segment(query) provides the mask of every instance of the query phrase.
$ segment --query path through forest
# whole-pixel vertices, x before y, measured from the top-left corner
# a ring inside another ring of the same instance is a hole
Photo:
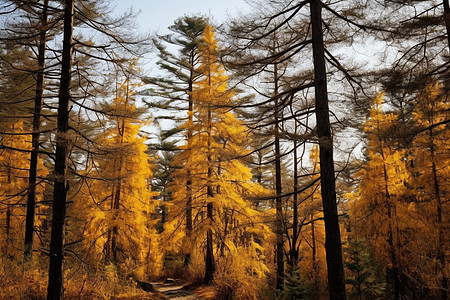
[[[175,283],[152,283],[153,288],[157,291],[164,295],[167,299],[178,300],[197,300],[201,299],[191,291],[188,290],[183,287],[185,286]]]

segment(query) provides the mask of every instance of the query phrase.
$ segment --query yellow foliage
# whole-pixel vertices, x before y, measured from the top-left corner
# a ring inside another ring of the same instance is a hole
[[[448,224],[448,201],[449,175],[449,163],[450,135],[446,125],[439,123],[448,120],[449,112],[448,96],[437,83],[427,87],[418,97],[413,114],[413,120],[418,130],[409,149],[402,149],[388,140],[390,131],[398,122],[395,115],[384,112],[382,108],[382,93],[376,96],[370,115],[363,128],[368,134],[368,160],[361,171],[357,172],[360,182],[358,191],[349,197],[350,218],[356,237],[365,237],[372,248],[374,256],[382,269],[387,268],[396,268],[417,282],[417,288],[424,286],[431,288],[429,296],[435,295],[442,286],[443,274],[448,273],[448,261],[444,253],[448,253],[450,244],[448,228],[443,224]]]
[[[101,154],[94,158],[86,171],[87,179],[81,191],[83,195],[77,198],[77,210],[85,212],[84,218],[87,222],[82,233],[84,238],[84,248],[89,251],[93,258],[103,258],[109,261],[122,264],[125,269],[133,265],[135,275],[158,276],[162,266],[162,255],[159,249],[160,240],[154,228],[155,221],[152,216],[155,206],[149,180],[152,175],[150,164],[151,159],[146,153],[147,148],[144,138],[139,137],[139,131],[141,124],[134,118],[136,111],[134,103],[134,86],[126,79],[119,87],[113,102],[110,106],[112,111],[116,112],[118,116],[110,118],[108,128],[97,136],[96,141],[102,147],[98,150]]]
[[[2,223],[0,227],[0,238],[3,242],[1,248],[2,255],[19,258],[21,253],[20,249],[23,249],[27,197],[28,185],[30,151],[31,149],[31,135],[25,133],[24,125],[22,121],[17,121],[6,125],[5,131],[13,133],[2,137],[2,144],[9,148],[1,151],[0,160],[0,211]],[[45,177],[48,172],[40,159],[38,160],[37,173],[38,177]],[[43,197],[43,186],[39,183],[36,188],[36,203],[42,202]],[[39,226],[41,221],[39,215],[36,219],[35,225]],[[39,205],[37,210],[39,213]]]
[[[191,265],[195,266],[196,278],[203,276],[197,273],[204,269],[204,250],[207,230],[211,230],[213,234],[215,258],[218,266],[232,265],[239,274],[238,279],[243,286],[245,281],[251,282],[254,277],[263,280],[267,271],[264,238],[270,235],[270,230],[263,223],[264,214],[256,210],[248,199],[264,192],[261,186],[251,181],[252,177],[251,171],[240,158],[248,153],[249,135],[247,130],[233,113],[225,106],[231,104],[233,93],[227,90],[227,77],[224,73],[224,69],[217,59],[217,46],[211,26],[207,26],[203,34],[204,43],[199,47],[202,77],[194,86],[192,96],[194,103],[193,120],[186,122],[184,126],[191,134],[185,146],[181,147],[182,151],[175,157],[174,163],[178,168],[174,173],[172,178],[173,202],[168,211],[170,221],[165,224],[164,240],[166,240],[166,251],[191,254]],[[190,234],[186,233],[186,214],[188,201],[191,201],[193,230]],[[206,208],[208,202],[213,202],[213,222],[207,221]],[[225,276],[225,267],[216,271],[217,276]],[[240,259],[245,257],[245,261]]]

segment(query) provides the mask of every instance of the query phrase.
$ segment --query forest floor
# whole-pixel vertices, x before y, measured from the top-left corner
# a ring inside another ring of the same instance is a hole
[[[215,291],[213,287],[209,287],[203,286],[195,288],[181,284],[177,283],[171,283],[151,282],[153,288],[166,299],[177,300],[202,300],[215,299]]]

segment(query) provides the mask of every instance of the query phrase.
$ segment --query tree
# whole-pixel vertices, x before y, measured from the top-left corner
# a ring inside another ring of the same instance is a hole
[[[184,210],[187,196],[183,187],[188,173],[192,180],[192,188],[193,226],[194,230],[189,242],[193,250],[188,251],[197,254],[206,247],[204,280],[207,284],[213,280],[217,263],[229,257],[236,257],[240,251],[250,251],[256,247],[262,247],[255,240],[267,232],[265,226],[255,225],[260,215],[245,198],[263,192],[260,186],[251,182],[251,172],[238,158],[246,154],[245,144],[246,136],[246,129],[231,112],[227,112],[226,106],[231,103],[231,92],[227,90],[227,77],[217,57],[217,42],[214,38],[212,27],[208,25],[204,32],[204,43],[200,48],[202,78],[194,86],[192,98],[194,102],[193,122],[188,121],[184,126],[192,126],[192,135],[189,152],[183,151],[175,157],[175,163],[182,168],[174,172],[173,186],[174,190],[174,204],[169,211],[169,216],[179,216],[179,210]],[[178,235],[172,240],[183,239],[183,234],[179,229],[185,224],[181,218],[173,218],[164,232],[171,235],[178,229]],[[260,275],[265,272],[257,269],[263,268],[258,254],[252,257],[255,265],[251,267],[253,271],[245,276],[253,277],[253,272]],[[244,266],[250,265],[250,260]]]
[[[201,74],[198,69],[199,61],[199,44],[203,42],[202,34],[207,24],[207,18],[199,16],[186,16],[176,20],[173,25],[168,28],[176,34],[160,36],[153,41],[159,52],[158,55],[160,59],[158,63],[161,70],[167,73],[175,79],[167,79],[167,76],[161,77],[150,77],[144,78],[144,82],[152,86],[147,92],[148,94],[159,98],[159,103],[148,103],[149,106],[166,109],[179,111],[181,106],[176,104],[180,102],[183,106],[187,103],[188,115],[187,113],[188,122],[193,122],[193,116],[194,102],[192,97],[194,84],[198,81]],[[186,181],[186,191],[187,195],[186,202],[186,235],[189,237],[192,231],[192,181],[192,177],[188,174]],[[190,144],[193,133],[190,126],[185,126],[186,136],[188,145],[187,150],[191,149]],[[168,51],[162,42],[179,47],[179,54],[176,55]],[[186,253],[185,260],[185,265],[188,265],[190,261],[190,253]]]
[[[448,77],[449,65],[447,57],[450,46],[449,34],[450,30],[450,12],[448,0],[436,1],[418,1],[414,0],[400,1],[383,1],[382,7],[372,7],[376,16],[370,19],[382,30],[378,32],[382,41],[386,43],[386,51],[397,53],[393,62],[381,71],[380,78],[376,80],[382,83],[389,100],[393,106],[397,107],[400,118],[405,124],[404,128],[399,128],[405,133],[399,136],[399,140],[410,138],[411,133],[408,129],[412,128],[410,123],[415,100],[430,82],[437,78],[448,84]]]
[[[86,228],[83,233],[85,248],[92,249],[92,257],[103,258],[108,263],[120,266],[129,260],[136,264],[135,275],[141,277],[146,274],[148,268],[153,269],[153,275],[159,273],[158,240],[155,236],[154,221],[151,216],[154,210],[153,197],[155,193],[152,192],[148,183],[152,175],[144,138],[137,137],[142,123],[139,119],[141,113],[135,106],[135,92],[136,86],[128,77],[117,85],[114,98],[111,104],[105,104],[104,110],[112,114],[106,121],[108,127],[96,137],[99,154],[95,155],[86,173],[88,177],[87,182],[83,189],[83,201],[77,204],[79,210],[86,211],[87,215],[83,218],[88,223],[82,226]]]
[[[35,211],[36,201],[37,166],[38,158],[38,154],[40,146],[40,129],[41,121],[42,101],[44,92],[45,64],[45,55],[47,39],[48,15],[48,0],[44,0],[42,5],[41,18],[41,28],[39,36],[38,57],[37,67],[38,69],[36,83],[34,102],[33,124],[32,133],[32,151],[30,156],[28,197],[27,206],[27,210],[25,237],[24,260],[30,260],[32,257],[32,252],[34,236]]]
[[[363,238],[357,238],[359,239],[349,241],[348,247],[344,249],[345,253],[349,256],[345,262],[345,266],[349,272],[346,282],[352,286],[351,292],[350,296],[354,299],[372,299],[381,298],[384,293],[384,287],[381,281],[377,279],[377,274],[374,262],[371,255],[370,250]]]
[[[281,1],[267,1],[263,11],[250,20],[236,21],[229,34],[237,40],[232,46],[243,58],[240,65],[246,66],[245,71],[249,72],[248,77],[260,73],[266,66],[282,63],[290,60],[298,62],[296,70],[301,74],[296,77],[297,81],[291,80],[279,97],[280,101],[274,110],[281,111],[300,93],[310,97],[309,89],[314,88],[315,106],[298,112],[294,115],[285,115],[283,121],[300,117],[314,112],[316,116],[315,124],[310,126],[301,126],[308,129],[304,136],[311,139],[313,132],[320,146],[321,182],[322,186],[321,190],[324,209],[325,224],[327,235],[326,250],[327,254],[330,298],[345,298],[345,280],[343,270],[342,253],[337,209],[333,149],[333,139],[331,130],[329,98],[342,100],[342,96],[337,96],[337,91],[329,92],[327,87],[328,81],[335,83],[338,87],[344,80],[352,93],[351,97],[356,96],[362,85],[332,52],[351,36],[353,41],[359,31],[371,28],[360,24],[357,15],[365,8],[356,1],[350,3],[344,7],[328,1],[301,1],[297,2]],[[253,47],[270,38],[275,45],[279,39],[287,42],[281,43],[274,53],[267,45],[265,49],[258,48],[255,52]],[[253,105],[260,107],[267,104],[267,101]],[[333,115],[338,118],[337,108],[335,105]],[[326,12],[326,16],[322,19],[322,9]],[[322,23],[326,24],[325,30],[322,29]],[[310,13],[305,12],[309,5]],[[344,28],[347,35],[341,34]],[[326,78],[330,73],[330,81]],[[324,42],[324,35],[328,38]],[[258,54],[252,57],[253,52]]]
[[[62,63],[58,109],[57,136],[55,156],[55,177],[53,199],[52,222],[50,252],[50,263],[47,299],[55,300],[63,298],[62,281],[63,279],[62,266],[64,254],[64,224],[66,212],[66,198],[68,189],[66,173],[69,141],[68,136],[69,124],[68,126],[69,116],[70,88],[72,59],[72,42],[73,26],[74,4],[74,0],[66,0],[64,3],[64,21]]]
[[[310,152],[309,161],[312,166],[308,168],[303,167],[303,174],[299,175],[303,182],[299,195],[300,200],[298,209],[301,217],[298,230],[300,236],[298,250],[300,257],[299,264],[302,277],[310,284],[311,298],[318,299],[326,295],[326,289],[323,288],[326,283],[326,264],[324,223],[320,188],[320,169],[319,150],[317,145],[314,145]]]
[[[37,184],[43,183],[37,179],[37,169],[38,161],[41,115],[43,103],[44,78],[47,71],[45,67],[45,55],[47,38],[49,29],[54,23],[49,26],[48,21],[48,15],[54,16],[54,12],[49,9],[49,1],[43,1],[5,1],[3,9],[10,10],[9,14],[15,16],[13,23],[7,19],[2,26],[3,35],[1,39],[4,43],[6,51],[13,44],[15,48],[29,53],[14,57],[9,54],[1,55],[1,59],[6,68],[16,76],[20,73],[22,77],[22,82],[16,83],[14,88],[8,91],[6,107],[11,107],[12,111],[21,112],[15,117],[27,117],[32,113],[32,128],[26,130],[32,137],[32,147],[30,157],[28,187],[27,215],[25,223],[25,237],[24,260],[29,261],[32,256],[33,242],[35,227],[36,192]],[[29,104],[34,100],[34,108]],[[58,26],[54,26],[53,31],[57,30]],[[4,74],[11,77],[11,73]],[[30,94],[34,91],[34,97]]]
[[[444,200],[448,192],[447,166],[449,162],[449,156],[445,153],[448,148],[449,133],[444,124],[447,120],[445,115],[448,108],[447,94],[441,85],[437,83],[428,85],[418,98],[413,114],[414,122],[418,131],[412,142],[412,153],[410,163],[410,167],[412,174],[410,182],[412,190],[416,199],[417,214],[414,218],[424,225],[417,228],[418,234],[411,238],[411,244],[415,244],[413,253],[427,251],[426,255],[419,255],[415,257],[434,257],[430,262],[417,261],[414,267],[420,269],[427,266],[427,270],[422,270],[418,275],[423,278],[419,279],[431,287],[437,286],[441,293],[441,299],[447,299],[448,282],[447,261],[445,253],[448,249],[448,228],[443,224],[447,224],[445,211],[448,211],[448,201]],[[424,249],[418,245],[419,241],[426,242],[427,247]],[[423,274],[435,274],[436,278],[431,280]],[[406,261],[413,262],[417,260],[413,257],[408,257]]]
[[[254,153],[257,154],[256,167],[259,174],[265,165],[272,165],[274,177],[272,181],[275,192],[274,203],[276,210],[276,220],[273,227],[277,237],[276,244],[276,287],[280,291],[283,287],[285,268],[284,251],[285,237],[283,209],[287,197],[283,195],[287,180],[282,176],[283,170],[284,157],[292,152],[295,152],[295,146],[289,150],[283,149],[282,144],[287,142],[291,145],[293,139],[304,141],[296,132],[291,136],[289,130],[289,121],[302,125],[303,117],[307,118],[311,112],[308,107],[293,108],[297,99],[296,93],[312,86],[311,80],[301,72],[294,69],[295,61],[292,54],[287,49],[300,49],[310,42],[302,40],[302,30],[294,31],[284,34],[268,29],[266,34],[258,29],[250,29],[256,26],[253,19],[248,19],[241,24],[241,20],[233,22],[228,33],[232,38],[231,44],[225,52],[225,60],[237,74],[235,80],[243,82],[245,87],[255,91],[261,98],[244,97],[240,103],[236,103],[235,107],[245,111],[245,116],[254,136],[265,142],[255,145]],[[264,157],[264,162],[262,154],[269,149],[273,149],[273,155]],[[271,11],[261,11],[265,18],[269,19]],[[269,28],[277,28],[278,22],[266,26]],[[252,76],[259,82],[255,85]],[[260,13],[255,17],[260,19]],[[251,83],[246,83],[249,78]],[[291,191],[286,193],[291,196]],[[243,36],[242,32],[248,34]],[[245,44],[248,39],[250,43]]]
[[[321,9],[323,4],[318,0],[312,0],[310,4],[312,35],[312,41],[314,66],[315,104],[317,135],[319,143],[320,159],[321,193],[323,206],[326,236],[326,240],[325,245],[327,256],[328,282],[330,294],[330,299],[345,299],[346,295],[342,255],[341,241],[336,198],[334,165],[333,152],[333,141],[329,118],[327,82],[325,62],[325,51],[323,38]]]
[[[405,185],[409,177],[404,160],[405,151],[396,147],[396,145],[389,142],[389,131],[394,128],[397,121],[397,116],[383,111],[383,94],[378,94],[374,99],[374,103],[369,117],[364,125],[364,131],[368,133],[368,143],[367,147],[368,155],[367,163],[358,175],[360,179],[359,191],[351,209],[357,218],[353,224],[356,231],[356,237],[364,237],[372,248],[378,261],[386,270],[387,282],[393,285],[395,299],[399,299],[401,290],[400,274],[401,270],[400,259],[400,248],[402,237],[400,233],[402,227],[408,224],[407,206],[403,200],[407,193]]]
[[[68,0],[63,3],[64,16],[63,21],[63,44],[59,85],[58,117],[56,139],[53,210],[52,215],[52,228],[50,248],[50,261],[48,295],[48,299],[60,299],[62,295],[62,265],[64,254],[64,227],[65,223],[68,185],[67,163],[70,155],[71,146],[75,145],[73,135],[85,139],[82,133],[74,126],[69,126],[69,108],[76,105],[79,116],[82,111],[90,113],[103,113],[95,108],[95,104],[87,105],[84,100],[98,96],[98,82],[94,80],[94,74],[101,78],[102,68],[92,69],[87,73],[76,64],[74,72],[70,72],[74,60],[72,53],[80,60],[91,58],[96,62],[101,62],[108,66],[113,66],[120,70],[125,70],[124,64],[129,61],[125,53],[138,56],[142,53],[137,50],[145,40],[137,37],[130,29],[129,23],[132,13],[128,13],[113,20],[104,12],[105,7],[94,1],[78,2],[80,5],[75,6],[74,1]],[[74,23],[78,27],[91,29],[83,32],[95,32],[101,35],[96,44],[91,40],[83,40],[83,35],[74,35]],[[72,77],[78,75],[78,81],[85,84],[78,89],[72,89]],[[82,94],[73,93],[76,91]]]

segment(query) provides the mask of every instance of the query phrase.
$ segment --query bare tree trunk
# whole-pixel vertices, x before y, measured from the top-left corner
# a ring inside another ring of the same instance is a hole
[[[60,86],[59,97],[58,116],[56,140],[55,177],[53,199],[52,228],[51,234],[49,278],[47,300],[63,299],[63,274],[62,270],[63,266],[64,248],[64,226],[66,211],[67,182],[66,171],[69,138],[67,137],[68,131],[70,93],[71,65],[73,24],[74,0],[65,0],[64,5],[64,26],[63,41],[62,64]]]
[[[117,263],[117,244],[118,230],[118,226],[115,224],[112,228],[110,232],[110,244],[109,257],[107,257],[107,260],[114,263]],[[121,184],[121,178],[119,178],[118,181],[116,188],[115,186],[115,191],[114,196],[112,200],[112,209],[114,217],[114,219],[117,219],[118,217],[119,210],[120,206]],[[122,159],[120,159],[120,163],[119,172],[120,174],[120,171],[122,163]]]
[[[213,204],[212,202],[214,194],[213,190],[213,186],[211,185],[211,181],[213,173],[212,166],[211,143],[212,119],[211,104],[208,104],[208,127],[207,134],[208,132],[207,149],[208,152],[207,157],[208,168],[207,175],[207,197],[209,202],[207,204],[207,216],[210,227],[213,223]],[[213,250],[212,231],[210,228],[207,231],[207,240],[205,264],[205,272],[204,283],[208,284],[212,281],[214,277],[215,267],[215,262]],[[211,75],[209,72],[209,81],[211,80]],[[209,82],[209,88],[211,89],[211,82]]]
[[[278,103],[278,79],[277,66],[275,63],[274,68],[274,82],[275,112],[274,114],[275,118],[275,140],[274,144],[275,148],[275,174],[276,202],[276,257],[277,271],[276,290],[283,290],[284,280],[284,251],[283,228],[282,197],[278,196],[282,194],[281,167],[281,155],[279,133]]]
[[[186,267],[191,261],[191,253],[190,255],[191,247],[191,236],[193,227],[192,220],[192,176],[189,168],[187,168],[187,172],[186,191],[187,195],[186,208],[186,235],[188,239],[189,243],[189,252],[185,255],[184,264]],[[191,149],[193,114],[193,101],[192,97],[193,85],[194,70],[191,70],[190,74],[190,78],[188,84],[188,117],[187,136],[188,150],[191,154]],[[193,65],[193,59],[194,53],[191,52],[191,65]]]
[[[312,39],[314,66],[315,103],[317,131],[319,141],[320,155],[321,191],[323,205],[326,239],[325,245],[328,275],[328,286],[330,299],[337,299],[341,300],[346,299],[345,280],[343,264],[341,240],[336,199],[334,166],[333,153],[333,141],[330,128],[326,72],[321,10],[323,5],[320,0],[311,0],[310,4],[312,32]]]
[[[294,141],[294,168],[293,189],[294,193],[293,198],[293,231],[292,236],[291,259],[291,269],[294,270],[296,269],[298,262],[298,256],[299,256],[297,244],[298,242],[299,233],[298,210],[298,196],[297,192],[298,188],[298,169],[297,162],[298,164],[297,150],[298,146],[297,145],[297,141]],[[297,124],[295,125],[296,129],[295,132],[297,132]]]
[[[48,17],[47,13],[48,9],[48,0],[44,0],[41,19],[41,29],[39,41],[38,56],[38,70],[36,84],[36,90],[34,102],[33,128],[32,139],[32,150],[30,159],[29,176],[29,182],[26,217],[25,232],[24,261],[28,261],[32,259],[32,251],[34,235],[36,196],[37,168],[39,146],[40,132],[40,118],[42,107],[42,102],[44,85],[45,54],[47,35],[47,21]]]
[[[204,284],[208,284],[212,281],[214,277],[215,267],[215,262],[213,250],[212,231],[211,229],[208,229],[207,234],[207,240],[206,259],[205,263],[206,263],[205,273]],[[213,204],[212,202],[208,202],[207,207],[207,216],[211,225],[213,221]]]

